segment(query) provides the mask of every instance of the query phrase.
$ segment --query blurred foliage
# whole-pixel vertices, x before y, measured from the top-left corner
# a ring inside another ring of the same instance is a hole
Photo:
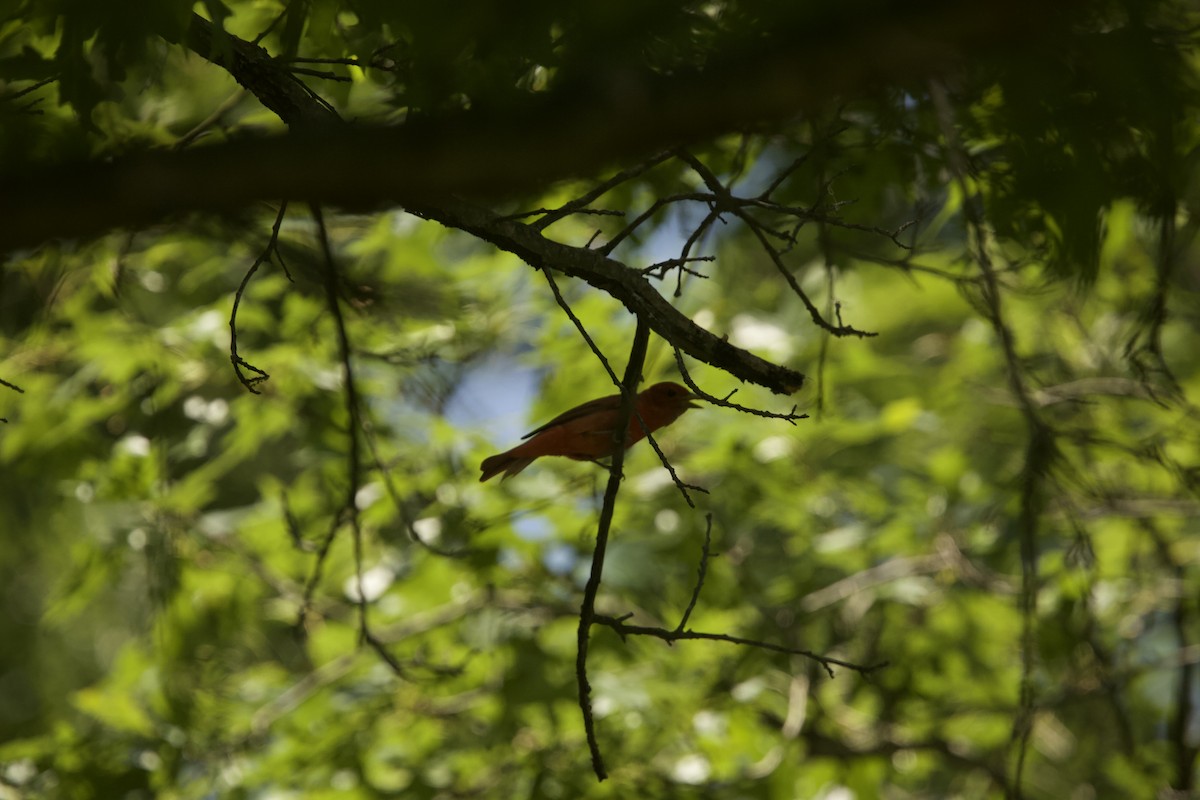
[[[269,242],[276,209],[250,209],[240,220],[199,219],[8,255],[0,268],[0,380],[0,446],[0,798],[386,797],[1153,798],[1197,788],[1200,706],[1200,424],[1200,253],[1195,246],[1195,9],[1187,2],[1084,3],[1069,38],[966,66],[943,79],[955,118],[946,120],[925,85],[892,86],[799,116],[789,124],[700,144],[694,155],[743,198],[771,190],[774,205],[751,216],[775,231],[783,269],[824,316],[879,335],[837,338],[818,326],[742,218],[685,199],[667,204],[613,252],[634,268],[675,256],[701,224],[690,254],[717,258],[662,277],[662,291],[704,328],[811,377],[797,398],[780,399],[689,360],[690,375],[709,393],[764,409],[811,413],[794,426],[713,406],[691,412],[657,437],[681,477],[708,489],[689,507],[645,444],[629,452],[598,611],[672,629],[692,596],[709,513],[713,552],[690,627],[884,667],[866,676],[789,654],[710,641],[665,643],[594,628],[589,673],[608,782],[591,775],[576,694],[575,631],[605,473],[592,464],[546,460],[509,482],[477,483],[477,463],[500,446],[482,422],[539,421],[613,387],[536,272],[470,237],[397,212],[327,217],[363,415],[360,483],[348,486],[349,417],[318,232],[304,206],[289,208],[272,257],[246,285],[237,316],[239,355],[271,377],[249,394],[229,366],[230,310],[245,273]],[[295,63],[347,81],[297,73],[346,117],[377,124],[464,106],[501,105],[634,63],[663,74],[697,67],[773,39],[771,20],[824,13],[822,4],[660,3],[461,5],[251,1],[195,4],[203,14],[281,57],[346,61]],[[0,164],[63,160],[242,135],[280,124],[222,71],[180,47],[191,4],[0,3]],[[684,159],[670,159],[606,194],[596,205],[626,216],[571,216],[547,232],[571,246],[610,239],[657,200],[705,190]],[[634,326],[622,306],[594,288],[559,279],[568,303],[618,370]],[[981,253],[988,257],[1016,352],[1009,361],[995,325]],[[593,185],[580,180],[499,212],[560,205]],[[646,379],[677,378],[671,347],[652,339]],[[363,643],[356,599],[363,592],[372,634],[395,663]],[[956,178],[950,127],[961,131],[967,173]],[[349,490],[360,512],[361,543],[343,521]],[[511,390],[531,377],[538,391],[530,409]],[[967,224],[977,201],[987,225]]]

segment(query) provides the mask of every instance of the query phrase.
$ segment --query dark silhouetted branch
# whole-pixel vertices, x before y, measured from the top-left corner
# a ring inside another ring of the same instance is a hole
[[[622,471],[628,429],[635,405],[638,383],[640,379],[649,337],[649,327],[639,319],[623,381],[623,396],[614,434],[614,453],[608,482],[597,528],[597,538],[593,554],[589,578],[585,587],[578,626],[576,671],[579,691],[579,700],[594,771],[599,781],[606,780],[607,774],[596,735],[586,668],[590,631],[595,618],[595,602],[601,581],[605,556],[616,499],[623,478]]]

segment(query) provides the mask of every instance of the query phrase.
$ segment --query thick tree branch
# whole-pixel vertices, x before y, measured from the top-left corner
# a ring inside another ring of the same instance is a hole
[[[469,233],[517,256],[536,269],[552,269],[583,280],[613,296],[660,336],[692,357],[780,394],[792,394],[803,385],[804,375],[794,370],[771,363],[732,345],[697,325],[672,306],[640,272],[590,249],[565,245],[543,237],[534,226],[500,218],[492,212],[460,201],[444,198],[435,203],[407,206],[413,213]]]
[[[1083,1],[1053,4],[1023,0],[1001,3],[932,0],[918,4],[839,4],[819,13],[785,14],[769,40],[747,42],[718,53],[702,69],[659,75],[633,62],[533,97],[523,106],[440,115],[391,129],[364,129],[324,124],[337,116],[302,83],[258,46],[221,33],[197,16],[182,43],[227,70],[292,129],[291,133],[174,152],[158,151],[37,168],[20,167],[0,176],[0,252],[36,245],[53,238],[93,236],[118,227],[147,225],[184,211],[233,213],[259,200],[284,198],[364,210],[399,202],[425,202],[447,191],[486,197],[538,190],[558,179],[592,174],[606,165],[763,123],[778,123],[839,96],[861,94],[877,86],[942,72],[969,58],[975,61],[1060,34],[1071,10],[1089,5]]]
[[[393,198],[420,216],[472,234],[514,254],[536,269],[553,269],[583,280],[613,296],[675,347],[708,364],[782,394],[792,394],[802,386],[805,377],[797,371],[778,366],[734,346],[698,326],[673,307],[640,272],[591,249],[561,244],[540,235],[545,221],[526,224],[430,190],[444,179],[451,186],[471,176],[460,166],[479,155],[464,141],[460,151],[453,147],[446,154],[456,162],[433,175],[423,171],[429,165],[391,163],[391,174],[398,177]],[[338,119],[303,88],[297,90],[294,78],[278,68],[263,49],[233,37],[212,32],[210,24],[196,21],[186,40],[188,46],[232,71],[236,79],[293,128],[308,131],[301,138],[275,141],[285,150],[299,142],[319,142],[327,135],[316,131],[344,127],[330,124]],[[214,176],[171,172],[181,163],[163,160],[163,156],[182,157],[183,173],[202,168],[207,147],[181,153],[146,155],[145,178],[162,191],[181,180],[202,195],[238,192],[237,187]],[[324,170],[343,153],[339,148],[301,166],[277,165],[286,180]],[[240,168],[269,182],[281,176],[261,174],[252,154],[255,143],[247,142]],[[358,132],[393,137],[421,136],[424,129],[412,124],[397,132]],[[299,181],[271,196],[312,198]],[[388,174],[390,165],[386,159],[375,166],[359,165],[373,175]],[[8,203],[19,207],[23,201],[0,190],[0,214]],[[130,202],[142,202],[138,181],[128,187]],[[6,225],[0,228],[0,250],[5,238],[20,225]],[[417,144],[413,152],[426,152],[424,147]],[[645,163],[652,166],[661,156]]]
[[[272,58],[269,53],[258,45],[228,34],[197,15],[193,15],[192,20],[182,42],[188,48],[212,63],[225,69],[267,108],[276,114],[292,128],[328,126],[341,120],[325,102],[315,102],[317,96],[283,64]]]

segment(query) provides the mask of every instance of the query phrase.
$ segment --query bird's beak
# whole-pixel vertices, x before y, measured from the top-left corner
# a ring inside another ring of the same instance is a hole
[[[697,405],[695,401],[702,400],[699,396],[689,393],[688,397],[687,408],[700,408],[701,406]]]

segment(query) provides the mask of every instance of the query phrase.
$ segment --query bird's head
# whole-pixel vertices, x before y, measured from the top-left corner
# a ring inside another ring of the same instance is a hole
[[[690,408],[697,408],[695,401],[701,399],[679,384],[672,382],[660,382],[650,387],[640,394],[643,402],[652,407],[673,411],[677,416]]]

